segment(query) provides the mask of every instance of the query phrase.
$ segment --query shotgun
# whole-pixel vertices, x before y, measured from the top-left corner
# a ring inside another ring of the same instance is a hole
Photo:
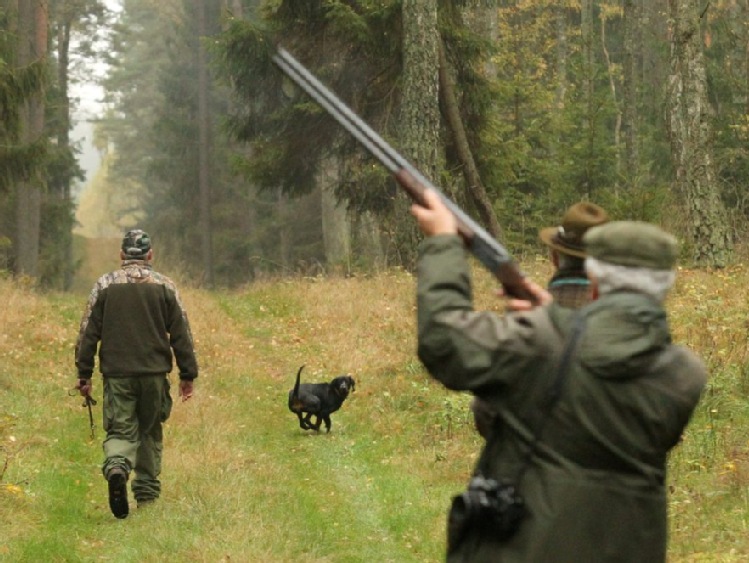
[[[456,204],[437,188],[346,105],[286,50],[279,47],[271,59],[284,74],[303,90],[345,129],[359,141],[365,149],[392,173],[399,184],[416,203],[423,205],[423,191],[428,188],[435,191],[455,217],[458,225],[458,231],[466,247],[501,283],[507,295],[518,298],[534,300],[533,296],[527,291],[522,283],[524,276],[507,250],[484,229],[472,219]]]

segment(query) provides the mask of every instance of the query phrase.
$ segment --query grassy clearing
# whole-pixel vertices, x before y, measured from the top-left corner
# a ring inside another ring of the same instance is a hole
[[[0,311],[0,561],[204,561],[417,562],[441,560],[444,547],[444,515],[450,496],[462,488],[480,446],[468,414],[468,396],[448,392],[428,379],[415,357],[414,279],[401,271],[369,277],[267,281],[231,293],[182,289],[193,327],[202,370],[194,400],[176,405],[166,428],[163,495],[158,503],[119,522],[108,511],[105,482],[100,474],[101,452],[100,410],[96,410],[96,439],[90,439],[87,415],[79,398],[66,395],[73,382],[73,344],[86,295],[41,295],[17,283],[0,280],[5,306]],[[749,553],[748,517],[749,449],[745,429],[749,422],[746,288],[749,274],[744,267],[714,273],[683,271],[669,306],[676,339],[698,349],[712,369],[709,388],[683,442],[671,456],[671,561],[744,561]],[[301,364],[305,381],[325,380],[349,372],[357,381],[356,391],[334,417],[330,435],[303,432],[286,408],[286,395]],[[479,308],[498,308],[491,278],[476,271],[476,292]],[[524,265],[537,280],[549,274],[543,261]],[[101,384],[97,378],[94,397],[100,398]]]

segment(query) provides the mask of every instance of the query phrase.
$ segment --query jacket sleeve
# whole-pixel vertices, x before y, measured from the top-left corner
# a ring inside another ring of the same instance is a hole
[[[176,288],[166,287],[168,308],[168,329],[171,347],[174,353],[181,380],[192,380],[198,377],[198,366],[194,350],[194,344],[188,319]]]
[[[472,391],[477,394],[511,385],[525,374],[536,374],[548,353],[540,329],[549,329],[550,322],[544,308],[537,308],[529,312],[513,313],[501,316],[491,312],[475,312],[473,308],[469,269],[466,253],[461,241],[457,236],[435,236],[427,239],[421,244],[418,265],[417,300],[418,334],[418,356],[432,376],[451,389]]]
[[[90,294],[80,325],[75,350],[75,362],[79,378],[88,379],[92,377],[95,364],[95,357],[101,336],[102,324],[102,302],[104,298],[101,283],[97,282]]]

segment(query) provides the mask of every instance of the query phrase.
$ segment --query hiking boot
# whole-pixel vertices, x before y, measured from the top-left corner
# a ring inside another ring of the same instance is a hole
[[[126,471],[118,466],[109,471],[107,476],[110,508],[114,516],[119,519],[123,519],[127,517],[129,510],[127,495],[127,484],[128,476]]]

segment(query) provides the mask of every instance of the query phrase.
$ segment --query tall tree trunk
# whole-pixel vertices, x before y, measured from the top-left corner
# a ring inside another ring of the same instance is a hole
[[[276,211],[278,215],[278,222],[277,226],[278,232],[278,240],[276,252],[278,263],[284,273],[288,273],[293,272],[291,257],[292,233],[292,221],[290,215],[290,207],[288,197],[278,188],[277,195]]]
[[[554,7],[555,14],[556,46],[556,62],[557,86],[555,98],[555,107],[560,110],[564,108],[566,104],[568,82],[567,73],[568,55],[567,18],[567,8],[563,5],[558,5]]]
[[[56,192],[51,194],[52,204],[60,208],[60,213],[55,215],[57,224],[52,227],[59,238],[62,249],[62,256],[58,258],[62,272],[62,288],[66,290],[70,289],[73,279],[72,232],[74,224],[72,213],[73,205],[71,197],[71,178],[67,173],[60,176]],[[57,24],[57,48],[58,62],[57,77],[60,101],[57,140],[58,150],[67,151],[71,148],[69,135],[71,118],[70,113],[69,84],[69,52],[71,28],[71,20],[64,12]]]
[[[439,65],[437,19],[437,0],[403,0],[402,7],[403,31],[403,90],[401,110],[401,145],[407,158],[428,178],[438,185],[441,167],[439,130],[440,126],[438,69]],[[395,227],[395,248],[401,265],[409,269],[414,267],[419,237],[417,227],[409,212],[410,200],[400,190],[396,198],[394,223]]]
[[[43,174],[38,171],[31,177],[17,185],[15,268],[16,274],[38,277],[41,203],[41,197],[44,186]],[[19,68],[46,58],[48,13],[46,0],[18,0],[18,46],[16,63]],[[44,123],[44,91],[39,91],[27,100],[21,112],[21,144],[26,145],[42,142]]]
[[[198,72],[198,128],[199,132],[198,149],[199,216],[201,251],[201,255],[204,273],[204,281],[209,287],[213,287],[214,277],[212,239],[211,202],[211,186],[210,161],[209,157],[211,148],[211,121],[208,104],[209,96],[209,83],[205,49],[202,42],[207,33],[205,0],[195,0],[198,38],[197,48],[198,52],[197,68]]]
[[[616,176],[618,185],[618,178],[621,177],[621,152],[620,148],[621,144],[622,113],[617,94],[614,65],[612,63],[606,42],[606,28],[607,18],[602,14],[600,18],[601,25],[600,30],[602,51],[608,72],[609,83],[612,99],[616,108],[616,117],[614,127],[614,148],[616,156]]]
[[[325,160],[321,165],[318,184],[321,190],[321,205],[322,229],[324,249],[327,266],[341,273],[349,273],[351,268],[351,227],[349,217],[345,205],[339,203],[335,194],[335,187],[340,182],[341,168],[342,164],[338,158],[332,157]]]
[[[627,186],[630,190],[635,187],[639,173],[639,110],[639,75],[637,67],[638,52],[641,47],[640,35],[641,19],[640,0],[623,0],[623,25],[624,29],[623,60],[623,81],[622,85],[623,121],[622,126],[624,134],[625,166],[624,174]]]
[[[745,113],[749,115],[749,28],[746,24],[742,26],[743,33],[742,38],[744,42],[744,68],[745,76],[744,74],[745,86],[744,92],[745,102]],[[742,21],[746,23],[749,19],[749,0],[744,0],[742,15]]]
[[[594,53],[593,49],[594,37],[593,6],[593,0],[581,0],[581,40],[583,57],[582,98],[586,109],[585,113],[587,122],[583,125],[587,130],[588,154],[595,154],[594,144],[596,139],[594,117],[595,110]],[[591,183],[590,163],[588,162],[584,181],[581,187],[585,193],[590,193],[593,187]]]
[[[458,103],[451,71],[444,50],[444,46],[440,39],[439,46],[439,79],[441,96],[446,119],[455,141],[456,152],[461,163],[469,197],[476,207],[480,217],[487,231],[495,237],[499,237],[501,229],[492,205],[482,181],[469,144]]]
[[[367,211],[353,215],[351,219],[352,246],[355,250],[355,257],[357,264],[361,264],[366,269],[377,271],[388,266],[383,245],[385,237],[383,233],[382,224],[377,215],[372,212]]]
[[[720,196],[716,178],[712,144],[712,130],[708,99],[706,71],[700,25],[704,3],[700,0],[669,0],[671,31],[670,120],[672,156],[675,170],[675,183],[686,204],[688,213],[694,250],[695,265],[707,267],[723,267],[729,262],[732,251],[732,239],[727,220],[727,213]]]

